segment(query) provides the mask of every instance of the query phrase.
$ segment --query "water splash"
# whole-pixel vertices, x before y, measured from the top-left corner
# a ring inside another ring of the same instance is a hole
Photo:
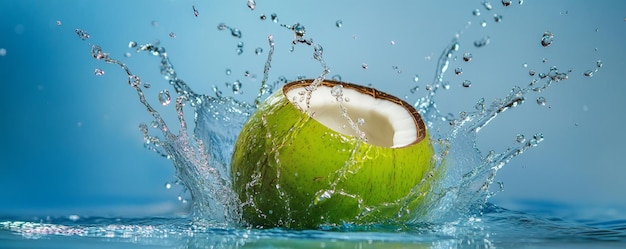
[[[175,90],[171,97],[158,95],[159,103],[167,106],[172,99],[179,123],[178,134],[171,130],[157,112],[147,102],[140,85],[145,85],[138,76],[132,74],[129,68],[121,62],[113,59],[99,47],[93,46],[92,51],[93,58],[120,66],[129,75],[129,84],[137,91],[140,101],[154,118],[150,125],[140,124],[147,148],[173,161],[178,177],[185,185],[192,196],[195,221],[212,226],[238,226],[244,224],[241,219],[241,203],[232,191],[229,173],[230,158],[238,132],[251,114],[267,95],[289,80],[282,75],[272,84],[268,83],[275,43],[273,35],[269,35],[267,40],[269,46],[262,79],[257,96],[253,105],[225,96],[214,86],[215,97],[196,93],[183,81],[179,79],[163,47],[153,44],[139,45],[131,41],[128,46],[140,52],[147,52],[161,59],[161,73]],[[528,72],[533,79],[526,87],[515,87],[506,96],[489,103],[484,98],[477,101],[474,110],[461,112],[457,115],[440,113],[436,106],[435,98],[440,89],[450,89],[450,84],[443,78],[460,47],[457,35],[443,50],[437,61],[433,82],[422,87],[413,85],[409,90],[413,95],[423,88],[424,96],[417,99],[414,104],[426,122],[435,146],[438,170],[446,170],[445,176],[428,196],[429,203],[421,210],[428,215],[412,217],[411,223],[435,222],[473,215],[482,211],[487,201],[494,193],[489,189],[494,183],[496,172],[512,159],[543,141],[543,135],[538,133],[527,140],[522,133],[515,137],[516,145],[500,152],[492,151],[484,153],[475,147],[476,134],[500,113],[521,105],[529,94],[546,90],[553,83],[568,79],[569,72],[562,72],[552,66],[548,71],[536,73],[533,68]],[[305,38],[306,30],[302,24],[297,22],[292,25],[279,24],[294,34],[293,46],[303,44],[313,49],[313,58],[321,64],[322,72],[307,89],[306,98],[330,72],[323,58],[324,49],[322,45]],[[192,133],[188,132],[184,112],[186,104],[190,105],[194,114],[194,129]],[[241,31],[220,23],[217,30],[230,30],[232,37],[241,38]],[[333,188],[317,194],[318,201],[322,201],[339,192]],[[244,89],[240,80],[228,85],[236,95]],[[341,89],[333,89],[332,93],[339,103],[350,101],[343,97]],[[489,36],[485,36],[473,43],[476,48],[490,44]],[[359,126],[364,124],[365,120],[350,120],[349,124],[359,135]],[[472,60],[473,55],[466,51],[462,56],[463,61],[468,62]],[[470,87],[472,82],[465,80],[460,84],[464,87]],[[545,106],[545,98],[539,96],[537,103]],[[274,13],[270,17],[273,22],[278,23],[278,16]],[[458,67],[453,71],[457,75],[463,74],[462,68]],[[238,54],[242,52],[243,42],[238,42]],[[493,7],[487,2],[483,3],[488,12]],[[420,78],[416,74],[412,80],[417,83]],[[331,78],[341,80],[341,76],[337,74]],[[361,68],[368,69],[367,63],[362,63]],[[603,65],[599,60],[595,71]],[[473,15],[481,15],[477,8]],[[396,66],[391,66],[395,71],[401,70]],[[341,27],[339,20],[334,25]],[[231,75],[230,68],[225,73]]]

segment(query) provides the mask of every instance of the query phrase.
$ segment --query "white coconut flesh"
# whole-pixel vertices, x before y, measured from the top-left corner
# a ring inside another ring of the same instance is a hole
[[[373,145],[392,148],[404,147],[420,141],[424,135],[423,126],[418,125],[415,115],[405,107],[389,100],[389,94],[378,98],[355,89],[361,86],[343,85],[342,92],[344,101],[342,103],[351,119],[355,124],[360,118],[365,122],[357,124],[358,130],[365,134],[366,142]],[[347,118],[342,115],[342,110],[335,96],[331,94],[332,87],[327,84],[318,85],[316,90],[312,91],[308,107],[305,100],[305,85],[287,88],[284,93],[289,100],[301,110],[306,111],[313,118],[322,124],[335,131],[346,135],[358,137],[357,131],[351,126]]]

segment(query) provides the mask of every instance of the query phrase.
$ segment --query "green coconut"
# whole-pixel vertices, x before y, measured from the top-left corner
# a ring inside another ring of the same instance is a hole
[[[265,100],[244,126],[236,142],[231,165],[232,185],[242,204],[243,219],[253,227],[317,228],[323,226],[401,222],[416,216],[413,212],[421,206],[433,180],[434,152],[424,123],[418,112],[409,104],[400,99],[375,89],[348,83],[327,80],[313,85],[314,80],[302,80],[287,84]]]

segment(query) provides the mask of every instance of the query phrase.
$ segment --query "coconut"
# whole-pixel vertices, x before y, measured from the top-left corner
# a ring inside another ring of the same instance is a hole
[[[255,227],[315,228],[328,225],[383,223],[402,221],[416,216],[410,212],[423,204],[424,196],[430,188],[434,166],[432,160],[434,152],[423,120],[413,106],[398,98],[375,89],[344,82],[330,81],[301,80],[289,83],[266,99],[244,126],[236,142],[231,165],[232,185],[242,203],[243,220]]]

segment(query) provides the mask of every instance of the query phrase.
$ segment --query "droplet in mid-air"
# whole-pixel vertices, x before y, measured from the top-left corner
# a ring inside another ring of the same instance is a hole
[[[169,37],[174,38],[176,38],[176,34],[174,32],[170,32],[169,35]]]
[[[232,90],[234,94],[238,94],[242,93],[241,88],[242,84],[239,80],[235,80],[237,81],[233,82],[232,86]]]
[[[133,48],[137,46],[137,43],[133,41],[130,41],[128,45],[129,48]]]
[[[57,26],[62,26],[62,22],[59,20],[57,20],[56,23]]]
[[[419,75],[417,74],[415,74],[413,80],[414,82],[418,82],[419,80]]]
[[[481,40],[478,40],[474,41],[474,46],[477,47],[482,47],[488,45],[490,42],[490,37],[488,36],[483,37]]]
[[[263,13],[260,17],[261,20],[266,20],[266,15],[264,14]]]
[[[272,13],[270,17],[271,17],[272,22],[277,23],[278,23],[278,18],[276,13]]]
[[[486,1],[482,1],[484,2],[482,3],[486,10],[491,10],[493,8],[490,2]]]
[[[333,75],[331,79],[337,81],[341,81],[342,79],[342,77],[338,74],[334,74],[336,75]]]
[[[481,13],[479,9],[474,9],[472,12],[473,15],[476,16],[480,16]]]
[[[603,62],[601,60],[597,60],[596,62],[596,66],[599,68],[601,68],[603,66]]]
[[[161,104],[161,105],[165,106],[169,105],[171,101],[171,97],[169,91],[167,89],[160,91],[158,94],[158,100]]]
[[[536,101],[537,103],[538,104],[544,106],[545,106],[547,101],[545,97],[539,96],[541,97],[538,97]]]
[[[264,50],[260,47],[257,47],[255,50],[255,54],[258,55],[260,55],[263,51]]]
[[[536,73],[537,72],[533,69],[531,69],[530,71],[529,69],[529,74],[530,76],[534,76]]]
[[[465,80],[462,82],[462,86],[467,88],[471,87],[471,83],[472,85],[471,81],[467,80]]]
[[[467,62],[471,61],[472,58],[472,54],[468,52],[465,52],[463,55],[463,60]]]
[[[368,69],[368,64],[364,63],[360,66],[364,69]]]
[[[75,32],[77,35],[81,40],[85,40],[90,38],[90,36],[86,31],[79,29],[75,29]]]
[[[503,17],[503,16],[498,14],[494,14],[494,21],[497,22],[501,22]]]
[[[337,26],[335,27],[341,28],[343,24],[342,20],[337,20],[335,24]]]
[[[240,41],[237,45],[237,47],[236,51],[238,55],[241,55],[243,53],[243,49],[244,43]]]
[[[231,69],[226,69],[225,72],[226,75],[231,75]]]
[[[224,23],[219,23],[217,27],[219,31],[220,30],[224,30],[228,28],[228,26]]]
[[[460,67],[458,67],[454,69],[455,76],[456,75],[461,75],[463,73],[463,69]]]
[[[231,30],[231,35],[238,38],[241,38],[242,36],[241,30],[237,29],[238,28],[234,28],[232,29]]]
[[[512,0],[502,0],[502,5],[506,7],[510,6],[512,2]]]
[[[518,134],[517,136],[516,134],[516,139],[515,139],[517,143],[524,143],[526,140],[524,135],[522,134]]]
[[[102,70],[98,68],[97,67],[94,71],[94,75],[99,76],[101,76],[105,74],[106,73]]]
[[[193,13],[195,17],[198,17],[199,13],[199,12],[195,7],[195,5],[192,5],[192,7]]]
[[[592,77],[594,73],[594,71],[592,70],[588,70],[584,72],[583,75],[588,77]]]
[[[256,5],[256,4],[255,0],[248,0],[247,3],[248,8],[253,11],[255,9]]]
[[[331,95],[334,97],[338,98],[343,96],[343,91],[342,93],[343,87],[343,85],[339,85],[341,84],[334,86],[331,90]]]
[[[553,41],[554,35],[550,31],[546,31],[542,36],[541,40],[541,44],[543,47],[547,47],[551,45]]]

